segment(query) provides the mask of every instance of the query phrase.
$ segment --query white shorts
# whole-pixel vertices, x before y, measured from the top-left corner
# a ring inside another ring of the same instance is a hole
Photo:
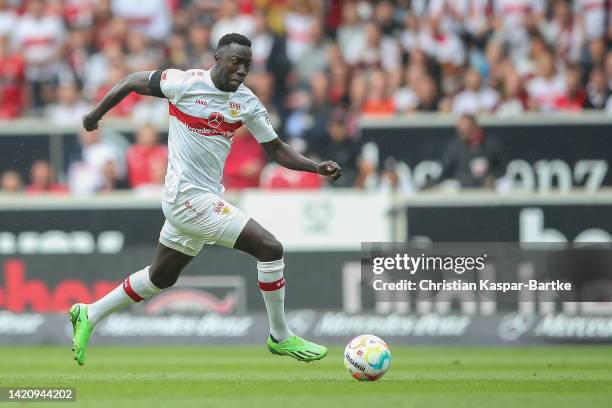
[[[162,209],[166,219],[158,240],[165,246],[176,250],[190,256],[196,256],[201,250],[205,244],[211,245],[215,244],[221,246],[232,248],[249,219],[246,214],[217,195],[206,191],[193,188],[178,194],[173,204],[162,200]]]

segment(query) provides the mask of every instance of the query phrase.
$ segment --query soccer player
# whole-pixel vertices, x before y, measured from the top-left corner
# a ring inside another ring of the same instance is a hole
[[[271,126],[267,112],[257,97],[243,83],[249,71],[252,57],[250,40],[243,35],[232,33],[224,36],[219,40],[213,67],[208,71],[197,69],[185,71],[170,69],[164,71],[138,72],[128,75],[116,84],[95,108],[83,118],[84,129],[95,131],[101,118],[131,92],[168,99],[170,120],[168,141],[169,159],[162,200],[162,209],[166,219],[161,231],[157,251],[151,265],[128,276],[122,284],[94,303],[73,305],[69,312],[73,327],[74,359],[81,365],[85,364],[88,341],[97,323],[110,314],[130,305],[148,298],[171,286],[176,282],[181,271],[200,251],[205,244],[236,248],[257,258],[258,280],[269,318],[270,332],[266,345],[273,354],[289,356],[301,361],[319,360],[327,355],[327,348],[298,337],[287,327],[284,312],[285,289],[283,247],[273,235],[240,210],[226,201],[220,196],[224,189],[221,183],[223,167],[231,146],[233,134],[244,123],[272,160],[289,169],[317,173],[336,181],[341,175],[341,168],[333,160],[316,163],[304,157],[280,140]]]

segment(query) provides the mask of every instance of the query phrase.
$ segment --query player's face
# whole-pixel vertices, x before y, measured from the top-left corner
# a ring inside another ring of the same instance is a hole
[[[220,75],[223,87],[228,91],[235,92],[244,81],[249,71],[252,60],[252,55],[251,48],[243,45],[236,44],[232,44],[226,48],[217,56],[216,61],[221,75]]]

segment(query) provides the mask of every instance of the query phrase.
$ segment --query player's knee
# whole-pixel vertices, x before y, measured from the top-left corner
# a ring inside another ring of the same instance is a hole
[[[262,241],[262,248],[261,255],[259,260],[264,262],[277,260],[283,258],[283,248],[282,243],[272,236]]]
[[[150,280],[157,288],[162,289],[168,288],[174,285],[178,279],[179,274],[175,272],[168,269],[160,268],[154,268],[152,267],[150,271]]]

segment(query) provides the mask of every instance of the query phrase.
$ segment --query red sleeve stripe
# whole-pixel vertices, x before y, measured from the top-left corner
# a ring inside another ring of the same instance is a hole
[[[274,291],[280,289],[285,286],[286,281],[284,277],[282,277],[282,278],[276,281],[272,282],[263,282],[259,281],[259,286],[261,290],[266,291]]]
[[[130,298],[136,302],[141,302],[144,298],[138,295],[132,288],[128,277],[124,280],[123,284],[123,288],[126,293]]]

